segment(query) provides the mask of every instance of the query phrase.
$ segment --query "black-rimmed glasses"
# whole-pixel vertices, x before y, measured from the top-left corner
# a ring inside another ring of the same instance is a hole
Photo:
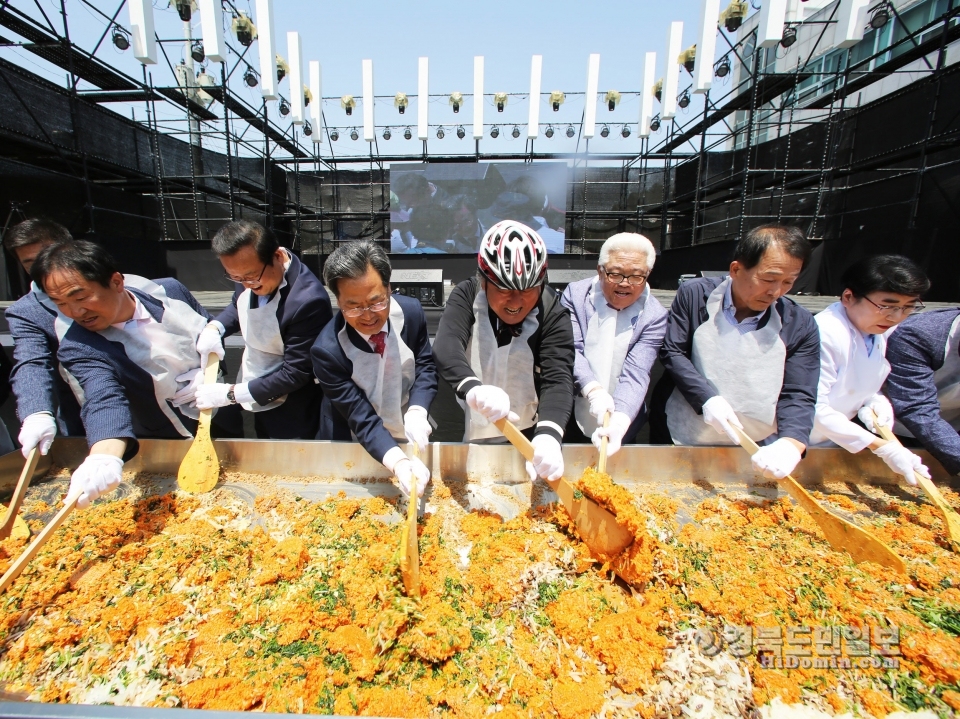
[[[891,306],[878,304],[874,302],[867,297],[862,297],[867,301],[876,307],[881,313],[890,317],[894,317],[900,315],[908,316],[914,314],[919,313],[926,309],[922,302],[915,303],[917,304],[900,306],[899,305]]]
[[[267,266],[265,263],[261,271],[261,272],[256,279],[237,278],[227,273],[222,274],[226,279],[232,282],[245,285],[253,286],[261,284],[261,280]]]
[[[643,274],[625,275],[621,273],[610,273],[605,270],[607,269],[600,267],[608,281],[616,285],[622,284],[625,279],[630,286],[639,286],[645,283],[648,276]]]

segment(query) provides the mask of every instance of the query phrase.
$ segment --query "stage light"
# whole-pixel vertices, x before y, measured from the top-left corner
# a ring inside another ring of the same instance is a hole
[[[663,80],[662,78],[656,82],[653,89],[656,100],[662,104],[662,96]]]
[[[243,78],[245,82],[248,87],[253,88],[258,85],[258,77],[256,71],[248,67],[244,73]]]
[[[388,127],[384,129],[382,136],[384,140],[388,141],[392,138],[392,134],[390,128]]]
[[[573,126],[569,125],[566,131],[566,136],[569,138],[573,138],[575,134],[575,130]]]
[[[412,132],[410,127],[406,127],[403,134],[405,140],[410,140],[412,137]]]
[[[130,46],[130,39],[125,30],[119,26],[114,26],[112,37],[113,44],[121,51],[126,51]]]
[[[623,138],[627,138],[631,135],[631,131],[629,126],[628,125],[624,125],[621,131],[621,135]]]
[[[553,137],[554,135],[554,129],[552,126],[548,126],[548,127],[545,132],[545,136],[549,139]]]
[[[279,111],[282,116],[287,116],[290,112],[290,107],[288,103],[285,99],[281,97],[279,104]]]
[[[601,137],[606,138],[608,137],[610,133],[610,128],[606,125],[604,125],[600,133]]]
[[[436,135],[437,139],[443,140],[445,136],[445,132],[442,126],[438,128]]]
[[[520,134],[519,126],[515,126],[512,131],[511,134],[514,139],[519,138]]]
[[[174,4],[179,15],[182,21],[189,22],[192,16],[192,4],[191,0],[175,0]]]
[[[871,29],[878,30],[885,26],[890,20],[890,10],[887,3],[883,3],[875,8],[869,22]]]
[[[730,59],[725,55],[715,66],[715,73],[717,77],[722,78],[726,77],[730,72],[731,68]]]
[[[359,136],[359,134],[356,128],[352,128],[350,134],[350,139],[354,141],[358,140]]]
[[[504,108],[508,101],[508,97],[507,93],[503,92],[499,92],[495,94],[495,100],[498,112],[503,112]]]
[[[331,141],[335,142],[339,140],[339,134],[338,130],[335,129],[330,132],[330,137]]]
[[[565,99],[565,94],[561,91],[552,91],[550,95],[550,101],[554,112],[558,111],[560,106],[564,103]]]
[[[494,125],[490,131],[490,134],[491,138],[495,139],[499,137],[500,132],[498,127]]]
[[[465,136],[465,131],[463,127],[464,126],[458,126],[456,132],[458,139],[463,139]]]
[[[723,23],[726,30],[732,33],[737,31],[746,17],[748,12],[748,7],[746,2],[739,0],[733,0],[721,14],[720,19]]]
[[[235,16],[232,21],[232,28],[240,44],[245,47],[249,47],[257,36],[256,27],[246,14],[241,11],[238,16]]]
[[[400,114],[404,114],[406,108],[408,104],[408,99],[406,94],[402,92],[398,92],[395,96],[394,101],[394,105],[398,110]]]
[[[684,109],[690,105],[691,99],[689,91],[685,90],[678,98],[678,103],[679,107]]]
[[[341,106],[345,111],[347,116],[351,116],[352,112],[356,105],[355,98],[351,95],[345,95],[341,97]]]
[[[678,63],[683,65],[688,73],[692,74],[695,68],[697,48],[696,44],[692,46],[683,51],[678,58]]]
[[[621,99],[621,94],[615,90],[611,90],[606,93],[605,100],[607,104],[609,111],[614,111],[616,107],[619,103]]]
[[[650,128],[652,132],[658,132],[661,126],[661,122],[659,114],[652,119],[650,124]]]
[[[455,92],[450,95],[449,99],[449,103],[452,107],[454,113],[459,113],[460,107],[463,102],[463,94],[459,92]]]
[[[278,84],[282,81],[287,74],[289,70],[289,66],[280,54],[276,54],[277,74],[277,80]]]
[[[790,47],[797,42],[797,31],[795,27],[787,26],[784,29],[780,44],[785,49]]]
[[[305,121],[303,129],[303,134],[308,137],[312,135],[312,126],[309,121]]]
[[[205,59],[205,53],[203,44],[201,40],[196,40],[192,43],[191,50],[191,56],[196,63],[203,63]]]

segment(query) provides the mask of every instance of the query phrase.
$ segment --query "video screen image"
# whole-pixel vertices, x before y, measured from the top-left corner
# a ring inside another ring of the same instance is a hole
[[[489,227],[504,219],[517,220],[536,230],[545,242],[549,253],[563,253],[565,248],[565,216],[567,196],[567,167],[565,163],[434,163],[393,165],[390,169],[391,253],[477,253],[481,239]]]

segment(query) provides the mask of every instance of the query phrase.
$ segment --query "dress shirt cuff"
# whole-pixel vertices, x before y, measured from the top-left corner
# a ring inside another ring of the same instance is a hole
[[[381,462],[386,469],[392,473],[395,472],[396,465],[401,461],[407,459],[407,456],[399,446],[394,446],[385,454]]]
[[[225,333],[225,326],[220,322],[216,320],[213,320],[208,323],[207,327],[212,327],[217,330],[221,337],[223,337]]]
[[[246,403],[251,404],[256,402],[249,390],[249,383],[241,383],[234,386],[234,396],[238,404],[239,403]]]
[[[581,391],[581,395],[585,398],[589,396],[592,391],[597,388],[601,388],[602,390],[602,385],[598,381],[594,380],[586,384]]]

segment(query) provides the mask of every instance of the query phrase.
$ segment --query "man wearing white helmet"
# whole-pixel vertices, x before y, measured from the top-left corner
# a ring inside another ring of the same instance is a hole
[[[478,255],[479,274],[458,284],[447,302],[434,343],[434,357],[441,377],[453,387],[465,412],[465,442],[486,443],[506,441],[493,422],[507,417],[532,438],[535,449],[534,460],[526,465],[531,478],[559,479],[563,473],[561,441],[573,404],[574,337],[568,310],[559,302],[558,294],[546,284],[547,248],[537,233],[521,223],[506,220],[494,224],[483,237]]]

